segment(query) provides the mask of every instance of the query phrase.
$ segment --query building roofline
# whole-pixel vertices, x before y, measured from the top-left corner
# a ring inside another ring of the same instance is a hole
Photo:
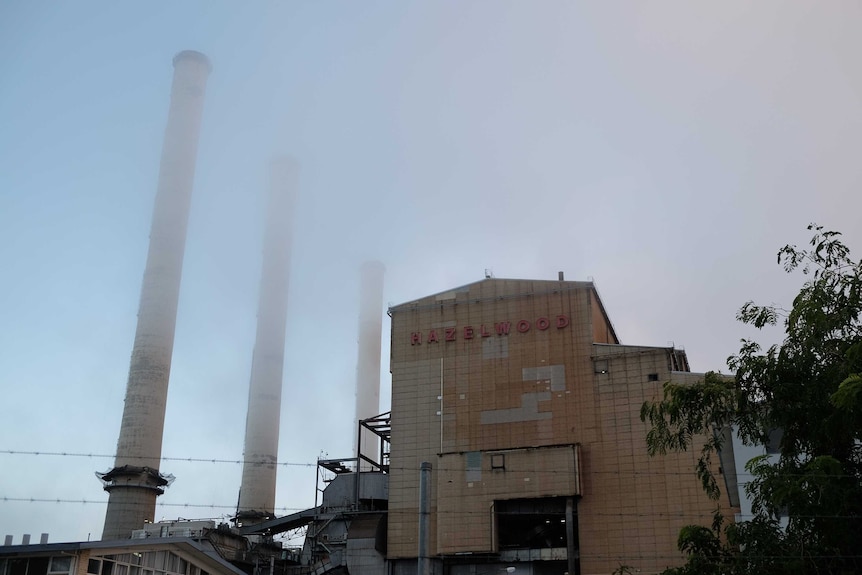
[[[7,556],[29,556],[62,552],[89,550],[128,549],[157,548],[172,545],[183,548],[185,552],[194,555],[203,560],[216,563],[221,567],[239,575],[245,575],[245,573],[224,559],[213,549],[192,538],[182,537],[153,537],[144,539],[130,539],[104,540],[81,542],[69,542],[0,546],[0,557]]]
[[[665,350],[686,351],[683,349],[677,348],[673,346],[662,346],[646,345],[613,343],[593,342],[592,346],[599,346],[621,348],[634,348],[648,350]]]
[[[588,281],[549,280],[535,279],[513,278],[484,278],[484,279],[423,296],[422,297],[389,307],[387,312],[389,313],[420,309],[417,305],[419,301],[435,297],[453,292],[457,293],[467,291],[466,288],[486,282],[498,282],[505,281],[538,283],[558,286],[557,290],[590,289],[595,290],[594,282]],[[548,292],[525,292],[523,293],[515,294],[505,297],[510,298],[530,296]],[[437,301],[429,305],[437,306],[458,303],[450,300]],[[597,292],[595,292],[597,299],[600,299]],[[604,314],[603,306],[602,310]]]
[[[613,324],[608,313],[607,312],[594,281],[590,281],[589,283],[601,313],[605,320],[615,341],[619,343],[615,345],[621,345],[619,342],[621,341],[616,332]]]

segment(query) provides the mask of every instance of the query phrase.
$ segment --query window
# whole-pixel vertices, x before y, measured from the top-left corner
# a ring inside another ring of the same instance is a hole
[[[88,563],[88,575],[165,575],[169,573],[173,575],[188,575],[189,563],[173,553],[166,551],[145,551],[122,554],[112,555],[91,558]],[[43,575],[65,575],[70,572],[53,572]],[[23,573],[19,575],[35,575],[31,573]],[[1,572],[0,575],[7,575]]]
[[[566,497],[551,497],[546,498],[505,500],[495,501],[495,513],[497,521],[498,542],[500,550],[509,549],[567,548]],[[574,540],[577,541],[577,533]]]
[[[8,561],[7,571],[8,575],[26,575],[27,573],[28,560],[25,558],[15,558]]]
[[[780,454],[780,447],[783,437],[783,429],[776,428],[770,430],[768,436],[768,440],[765,446],[767,454]]]
[[[71,569],[72,558],[69,556],[56,556],[51,558],[49,570],[50,573],[68,573]]]
[[[32,558],[28,560],[27,558],[17,558],[9,560],[7,573],[10,575],[34,575],[44,575],[47,571],[48,558]]]

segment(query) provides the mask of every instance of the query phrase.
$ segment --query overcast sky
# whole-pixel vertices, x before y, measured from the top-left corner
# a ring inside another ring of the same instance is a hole
[[[6,0],[0,11],[0,535],[49,532],[52,541],[100,538],[107,496],[92,473],[113,467],[168,107],[174,53],[200,49],[214,64],[206,96],[180,301],[163,448],[165,458],[241,459],[255,323],[267,161],[275,154],[293,155],[302,166],[291,274],[280,461],[310,465],[282,467],[279,473],[278,514],[314,505],[316,458],[352,455],[359,265],[372,257],[386,264],[385,304],[397,304],[481,279],[487,267],[499,278],[594,279],[622,343],[685,347],[694,371],[721,370],[748,331],[734,321],[735,312],[747,299],[789,306],[802,278],[784,274],[774,259],[782,244],[806,242],[811,220],[842,231],[857,257],[862,246],[860,184],[862,180],[862,5],[855,1],[590,2],[530,1],[320,2],[53,2]],[[177,477],[156,509],[157,518],[227,517],[236,504],[241,465],[165,460],[160,469]],[[384,325],[382,412],[389,398],[388,323]],[[8,451],[85,453],[94,457],[27,455]]]

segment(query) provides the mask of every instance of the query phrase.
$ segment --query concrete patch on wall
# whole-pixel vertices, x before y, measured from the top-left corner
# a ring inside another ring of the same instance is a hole
[[[522,369],[522,381],[545,381],[550,382],[550,391],[563,391],[566,389],[565,370],[565,365],[556,365],[536,367],[526,367]]]
[[[482,343],[483,359],[501,359],[509,357],[508,337],[496,337],[494,338],[487,338],[483,339]]]
[[[522,394],[521,401],[521,407],[515,408],[481,411],[481,425],[533,421],[551,419],[552,412],[538,412],[538,405],[540,401],[549,401],[551,398],[551,392],[540,392],[536,393],[528,393]]]
[[[462,287],[446,292],[435,295],[435,300],[438,301],[452,300],[455,299],[458,293],[469,293],[469,286],[462,286]]]
[[[468,482],[477,482],[482,480],[482,451],[473,451],[465,453],[465,480]]]

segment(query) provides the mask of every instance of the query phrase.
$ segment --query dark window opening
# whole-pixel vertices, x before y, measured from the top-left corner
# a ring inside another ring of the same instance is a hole
[[[648,374],[648,381],[658,381],[659,379],[658,373],[652,373]]]
[[[504,500],[495,502],[499,546],[500,550],[513,549],[567,548],[566,497],[530,499]],[[577,543],[577,526],[576,515],[574,513],[574,540]]]
[[[18,558],[13,558],[15,559],[10,559],[8,566],[8,575],[27,575],[27,565],[28,561],[26,558],[22,559]]]
[[[29,559],[28,575],[45,575],[48,573],[49,561],[49,557],[35,557]]]
[[[768,439],[765,446],[767,454],[780,454],[780,448],[783,437],[783,429],[777,428],[772,428],[768,434]]]
[[[32,557],[30,558],[10,558],[7,564],[7,575],[47,575],[49,566],[50,557]]]
[[[491,469],[505,469],[505,454],[491,454]]]

